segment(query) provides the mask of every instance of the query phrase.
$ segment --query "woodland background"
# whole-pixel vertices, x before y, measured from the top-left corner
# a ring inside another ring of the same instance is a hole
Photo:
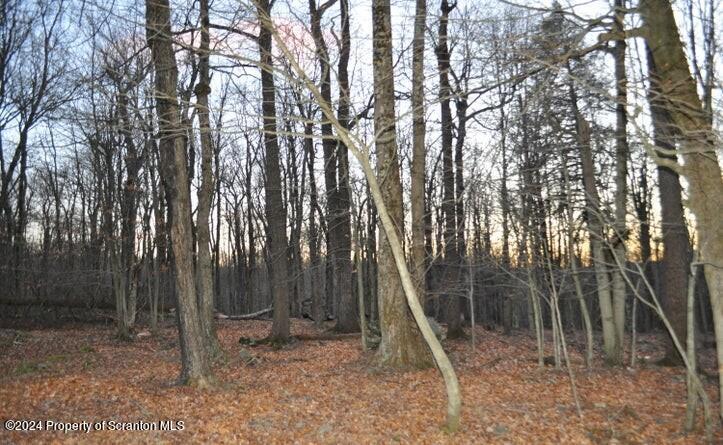
[[[447,428],[455,431],[459,422],[459,355],[450,362],[447,352],[471,341],[471,353],[498,335],[528,343],[538,368],[566,369],[577,415],[583,412],[574,370],[637,366],[640,336],[661,347],[660,364],[681,366],[687,389],[686,429],[694,429],[696,408],[700,401],[709,438],[723,410],[707,378],[722,380],[723,352],[723,231],[719,128],[719,1],[620,0],[541,5],[506,2],[347,1],[166,1],[1,0],[0,9],[0,322],[7,327],[48,326],[99,319],[113,325],[112,336],[136,343],[148,333],[160,342],[174,319],[178,327],[182,384],[217,388],[220,363],[228,360],[230,331],[248,348],[262,341],[283,349],[292,339],[292,319],[326,339],[362,331],[361,351],[376,350],[371,361],[382,369],[440,368],[447,388]],[[253,335],[237,326],[265,316],[273,320],[267,337],[254,325]],[[19,367],[12,350],[18,337],[11,331],[6,360]]]

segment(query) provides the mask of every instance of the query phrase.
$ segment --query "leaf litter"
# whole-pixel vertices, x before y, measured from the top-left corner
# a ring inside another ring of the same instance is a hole
[[[163,327],[156,336],[142,335],[132,342],[114,340],[112,327],[85,325],[22,332],[0,346],[0,419],[24,420],[150,422],[165,420],[184,421],[182,431],[10,432],[0,427],[0,443],[192,443],[327,444],[406,443],[439,444],[527,444],[532,443],[613,444],[704,443],[702,423],[688,435],[681,433],[685,409],[685,379],[682,369],[654,366],[649,360],[641,360],[638,368],[606,368],[598,362],[592,370],[584,369],[581,351],[571,351],[583,408],[583,420],[576,415],[566,371],[537,367],[534,341],[523,332],[511,337],[478,328],[476,349],[467,341],[445,341],[445,346],[458,373],[463,399],[461,431],[451,435],[444,431],[446,400],[442,381],[436,370],[397,372],[373,369],[373,352],[362,352],[359,336],[330,336],[307,321],[292,320],[292,334],[303,339],[279,349],[266,345],[251,346],[239,344],[239,338],[262,339],[270,330],[270,321],[218,321],[218,335],[227,357],[213,368],[220,385],[204,391],[176,385],[181,366],[176,331],[172,326]],[[644,335],[639,350],[648,357],[663,351],[658,337]],[[718,402],[713,379],[708,379],[707,388],[712,400]],[[714,439],[723,442],[720,429]]]

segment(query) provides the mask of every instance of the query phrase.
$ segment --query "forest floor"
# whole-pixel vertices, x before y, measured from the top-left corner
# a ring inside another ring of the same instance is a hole
[[[537,366],[534,342],[525,331],[510,337],[478,328],[476,349],[467,341],[444,342],[461,382],[463,401],[461,429],[453,435],[443,431],[446,403],[443,383],[436,369],[396,373],[374,369],[371,353],[363,353],[358,335],[328,339],[308,321],[293,320],[291,334],[323,338],[297,341],[279,350],[268,346],[241,347],[239,337],[263,338],[270,331],[270,321],[219,321],[217,330],[228,359],[214,368],[220,384],[213,390],[199,390],[176,385],[180,364],[176,328],[164,327],[157,336],[142,336],[130,343],[114,339],[112,327],[86,324],[53,329],[0,331],[0,419],[66,422],[107,422],[101,431],[60,433],[45,431],[10,432],[0,426],[0,443],[302,443],[443,443],[466,444],[503,443],[615,443],[624,444],[705,443],[701,425],[690,435],[681,434],[685,408],[685,379],[682,369],[658,367],[653,362],[663,354],[659,336],[643,335],[639,342],[637,368],[606,368],[598,362],[593,370],[585,370],[579,352],[572,353],[583,418],[577,416],[567,371]],[[162,420],[183,421],[182,431],[110,431],[111,422],[158,422]],[[713,379],[707,378],[709,394],[717,410],[717,396]],[[710,349],[700,355],[704,367],[713,367]],[[718,429],[714,442],[723,443],[723,436]],[[580,348],[572,338],[573,349]]]

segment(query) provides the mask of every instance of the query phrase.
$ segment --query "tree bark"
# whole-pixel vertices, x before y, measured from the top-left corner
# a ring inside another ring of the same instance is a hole
[[[198,289],[198,300],[201,326],[208,353],[212,361],[223,354],[216,333],[214,319],[214,302],[213,267],[210,249],[210,216],[214,187],[213,161],[214,151],[211,133],[208,100],[211,91],[209,67],[210,46],[209,25],[209,0],[200,0],[201,38],[199,52],[199,81],[194,89],[197,99],[196,106],[199,120],[201,151],[201,185],[198,191],[197,226],[197,261],[196,266]]]
[[[307,123],[304,131],[307,166],[309,173],[310,198],[309,221],[309,254],[311,270],[310,271],[311,281],[312,317],[316,325],[320,327],[324,321],[325,315],[319,277],[320,273],[321,263],[318,251],[319,247],[318,234],[318,228],[315,216],[318,206],[318,197],[314,165],[315,158],[313,136],[313,124]]]
[[[464,336],[461,321],[461,303],[460,298],[456,293],[459,275],[460,261],[457,243],[457,232],[454,167],[453,154],[453,125],[450,105],[451,89],[449,80],[450,58],[447,40],[448,17],[450,12],[455,8],[456,4],[450,5],[447,0],[441,0],[441,15],[439,21],[439,40],[435,52],[437,57],[439,74],[439,99],[440,103],[443,164],[443,197],[442,208],[444,216],[444,250],[446,286],[448,290],[447,299],[447,338],[458,338]]]
[[[271,287],[273,297],[274,313],[271,336],[272,340],[284,342],[288,340],[290,333],[288,285],[288,269],[286,223],[286,213],[282,197],[279,152],[277,132],[275,97],[275,87],[273,75],[272,40],[272,25],[270,21],[271,5],[270,0],[259,0],[256,5],[260,25],[258,41],[260,55],[263,125],[264,133],[266,182],[265,187],[265,209],[268,226],[267,239],[267,248],[270,259]]]
[[[172,214],[171,237],[175,272],[182,368],[181,373],[181,381],[186,384],[202,387],[209,386],[213,381],[200,323],[194,281],[190,199],[188,180],[187,164],[177,99],[177,87],[178,73],[171,40],[170,9],[168,0],[146,0],[147,39],[151,50],[155,73],[155,93],[160,139],[159,147],[162,172],[167,188],[167,198],[170,204]]]
[[[627,238],[626,218],[627,214],[627,162],[629,155],[627,135],[627,80],[625,58],[627,45],[624,39],[616,40],[613,52],[615,63],[616,95],[616,127],[615,131],[616,153],[616,178],[614,234],[610,248],[621,264],[626,265],[626,253],[625,242]],[[613,267],[611,276],[612,284],[612,299],[616,341],[619,346],[615,351],[615,355],[607,358],[611,364],[622,365],[623,361],[626,294],[627,288],[623,275],[626,271]],[[624,0],[615,0],[614,32],[622,32],[624,23]]]
[[[377,157],[377,176],[384,179],[381,185],[382,200],[388,212],[398,239],[402,239],[402,230],[404,226],[404,219],[395,124],[394,84],[392,54],[392,35],[389,0],[373,0],[374,41],[373,49],[374,92],[375,96],[374,117],[375,142]],[[378,278],[377,283],[378,293],[380,326],[382,338],[377,355],[381,365],[400,368],[410,367],[425,368],[432,365],[432,358],[419,331],[411,319],[400,277],[387,233],[388,229],[380,231],[380,247],[378,255]]]
[[[682,192],[678,172],[660,164],[657,168],[661,213],[662,238],[664,249],[661,265],[662,270],[660,292],[661,301],[665,314],[678,337],[681,341],[687,337],[687,321],[686,317],[688,284],[691,254],[692,252],[683,209]],[[650,78],[650,87],[648,98],[653,128],[653,144],[661,149],[656,155],[677,163],[677,156],[669,154],[675,149],[674,134],[675,129],[671,126],[670,119],[661,96],[660,85],[653,57],[648,46],[648,70]],[[671,339],[668,336],[663,363],[682,366],[683,361]]]
[[[322,142],[324,161],[324,180],[325,184],[328,228],[327,239],[327,293],[327,303],[333,303],[336,298],[340,300],[347,301],[352,295],[345,296],[338,293],[336,288],[342,277],[337,273],[341,271],[336,258],[340,256],[339,247],[339,211],[337,175],[338,171],[337,166],[338,162],[336,150],[337,143],[334,139],[332,126],[328,119],[323,119],[321,125]],[[321,98],[325,106],[331,107],[331,70],[328,49],[321,26],[321,21],[323,14],[333,1],[325,3],[320,7],[317,6],[317,0],[309,0],[309,8],[311,20],[311,30],[315,45],[315,52],[321,73],[320,86]],[[347,285],[347,289],[350,293],[351,288]],[[346,310],[341,307],[340,312]]]
[[[421,302],[426,301],[426,261],[425,238],[425,183],[426,161],[425,132],[426,134],[424,96],[424,56],[426,21],[427,9],[426,0],[416,0],[412,54],[412,82],[413,156],[411,170],[411,206],[412,218],[411,261],[412,273]]]
[[[507,135],[507,124],[504,105],[500,109],[500,138],[502,170],[500,198],[500,204],[502,212],[502,267],[506,270],[510,270],[510,232],[509,228],[510,210],[510,201],[507,184],[508,174]],[[503,332],[508,336],[512,331],[512,306],[513,302],[511,296],[506,291],[501,298],[502,314],[501,319],[503,327]],[[492,243],[485,243],[488,245]]]
[[[252,299],[255,294],[255,287],[256,255],[256,240],[254,220],[254,212],[252,181],[253,172],[251,146],[250,140],[247,136],[246,141],[247,152],[246,161],[246,173],[245,184],[247,205],[246,208],[246,215],[248,238],[248,254],[245,281],[245,292],[244,311],[248,312],[253,309],[253,301]]]
[[[595,273],[596,282],[603,334],[603,345],[605,360],[609,363],[614,364],[617,357],[621,356],[623,346],[616,333],[611,288],[611,280],[606,266],[607,262],[603,237],[603,224],[600,206],[600,201],[595,180],[594,162],[590,142],[590,128],[588,123],[577,109],[575,92],[571,86],[571,98],[575,112],[577,124],[577,134],[582,164],[583,180],[585,195],[588,233],[590,241],[593,265]]]
[[[720,217],[720,210],[723,206],[723,181],[716,151],[716,140],[704,108],[697,93],[696,84],[691,75],[670,2],[665,0],[643,0],[640,6],[640,12],[647,31],[646,39],[651,50],[661,93],[661,98],[673,124],[680,133],[684,166],[675,166],[689,183],[687,204],[695,217],[701,261],[709,291],[716,335],[718,367],[723,370],[723,221]],[[719,389],[723,390],[723,373],[719,373]],[[718,414],[723,418],[723,403]]]
[[[337,139],[336,155],[338,169],[336,207],[336,215],[337,219],[335,228],[337,248],[335,258],[336,291],[339,296],[340,302],[337,317],[336,330],[340,332],[359,332],[359,325],[352,290],[351,234],[349,172],[348,149],[342,140]],[[338,120],[343,129],[349,129],[350,91],[348,73],[348,64],[350,55],[351,43],[348,0],[339,0],[341,15],[341,38],[340,57],[338,65],[339,98],[338,111]]]

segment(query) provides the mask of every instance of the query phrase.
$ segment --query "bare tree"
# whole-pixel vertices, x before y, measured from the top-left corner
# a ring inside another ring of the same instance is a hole
[[[615,64],[616,98],[615,158],[616,162],[616,178],[614,240],[612,244],[616,257],[624,260],[626,256],[625,242],[627,238],[626,218],[627,214],[627,181],[628,171],[627,164],[629,153],[627,131],[627,79],[625,58],[627,45],[623,38],[615,42],[613,53]],[[622,365],[623,361],[625,321],[626,294],[627,290],[625,281],[622,275],[623,271],[613,267],[612,273],[613,311],[613,320],[615,329],[616,347],[613,355],[608,355],[607,359],[611,364]],[[615,8],[613,32],[622,32],[624,26],[625,10],[625,0],[615,0]]]
[[[424,60],[425,36],[427,9],[426,0],[416,0],[413,44],[412,91],[413,135],[413,154],[411,178],[412,243],[412,271],[420,298],[424,301],[426,293],[426,274],[427,266],[425,246],[425,185],[426,157],[425,136],[426,132],[424,98]]]
[[[687,322],[683,308],[687,303],[689,265],[692,251],[684,215],[682,200],[682,192],[678,172],[660,164],[657,169],[661,211],[661,222],[664,251],[661,263],[662,270],[660,291],[662,304],[666,314],[679,339],[687,338]],[[657,155],[676,162],[674,138],[675,129],[671,124],[661,95],[660,86],[652,56],[648,56],[648,71],[651,79],[648,97],[652,123],[654,144],[662,149]],[[671,340],[666,343],[666,355],[663,362],[682,365],[683,361]]]
[[[353,138],[336,119],[331,109],[320,104],[325,117],[335,126],[339,136],[359,162],[368,183],[370,193],[377,207],[380,220],[385,235],[382,240],[384,256],[389,254],[396,270],[396,281],[389,268],[388,260],[379,264],[386,266],[382,271],[389,272],[384,278],[385,284],[400,283],[407,305],[399,304],[398,299],[392,299],[380,304],[380,317],[386,317],[386,336],[392,334],[393,342],[387,341],[393,348],[380,349],[378,353],[382,362],[389,365],[410,359],[403,345],[409,346],[413,339],[405,335],[409,320],[406,310],[409,309],[443,377],[447,394],[447,428],[451,431],[458,430],[460,419],[461,398],[458,379],[449,359],[431,328],[416,294],[416,288],[406,263],[399,233],[399,214],[402,210],[399,200],[401,196],[397,170],[393,170],[394,165],[398,165],[396,158],[396,135],[394,129],[393,73],[391,45],[391,28],[390,5],[388,0],[375,0],[372,9],[377,38],[374,42],[375,116],[376,138],[378,169],[380,173],[386,173],[385,183],[392,183],[391,191],[381,187],[373,170],[368,154],[362,150],[359,138]],[[299,65],[279,35],[275,33],[274,38],[283,53],[289,60],[292,68],[318,101],[322,95]],[[393,216],[388,210],[388,201],[397,207]],[[394,297],[387,288],[385,296]],[[381,153],[381,149],[388,149],[390,153]],[[387,154],[395,156],[386,159]],[[390,197],[389,192],[397,193]],[[379,137],[383,143],[380,147]],[[390,290],[397,291],[398,287]]]
[[[151,50],[155,74],[155,92],[160,140],[159,146],[161,171],[165,182],[167,198],[171,208],[171,233],[178,311],[182,366],[181,381],[192,386],[205,387],[211,385],[214,380],[211,371],[199,314],[194,278],[190,199],[188,184],[187,160],[178,107],[177,85],[178,73],[171,39],[170,8],[168,0],[146,0],[146,13],[147,39]]]
[[[342,140],[338,139],[336,149],[337,172],[336,223],[334,228],[336,240],[335,271],[335,288],[340,300],[336,330],[342,332],[355,332],[359,330],[352,291],[351,235],[350,190],[350,179],[348,149]],[[345,129],[350,129],[350,112],[351,94],[349,80],[348,68],[351,46],[349,7],[349,0],[339,0],[341,23],[340,55],[338,65],[339,100],[337,114],[340,125]]]
[[[452,92],[449,79],[450,65],[450,54],[447,37],[449,14],[456,7],[456,3],[450,5],[447,0],[441,0],[441,14],[439,22],[438,41],[435,51],[437,57],[439,73],[439,95],[441,122],[443,166],[443,197],[442,206],[445,224],[444,236],[445,248],[444,254],[447,288],[449,292],[447,296],[447,338],[456,338],[464,336],[461,321],[461,301],[455,290],[457,285],[461,266],[457,241],[457,219],[455,185],[455,174],[453,158],[453,123],[450,104]]]
[[[62,58],[62,47],[59,37],[62,33],[63,19],[66,7],[65,2],[54,2],[40,1],[30,5],[18,0],[8,0],[0,3],[0,245],[10,270],[18,271],[24,247],[28,221],[29,161],[29,141],[33,129],[72,96],[75,87],[71,84],[64,84],[67,64]],[[14,292],[21,295],[24,291],[17,275],[13,277]],[[15,136],[10,138],[8,132]]]
[[[384,179],[381,185],[382,189],[383,202],[395,227],[397,237],[401,238],[404,218],[396,136],[392,50],[392,35],[389,0],[375,0],[372,7],[374,23],[374,51],[373,62],[375,99],[374,114],[375,139],[377,159],[377,176]],[[410,317],[401,282],[387,232],[383,230],[380,234],[380,247],[378,255],[378,290],[380,326],[382,337],[378,352],[379,361],[386,366],[397,367],[427,367],[432,364],[431,357],[422,337]]]
[[[655,162],[679,172],[688,182],[688,206],[696,218],[696,225],[701,260],[709,290],[716,337],[718,366],[723,368],[723,266],[723,221],[720,217],[720,210],[723,206],[723,181],[717,156],[715,136],[697,92],[696,84],[691,74],[681,41],[671,4],[663,0],[643,0],[640,6],[640,13],[645,27],[643,34],[650,47],[655,70],[652,77],[659,80],[662,101],[670,117],[671,123],[681,135],[681,153],[685,164],[681,165],[658,157]],[[723,372],[719,376],[719,386],[723,391]],[[719,413],[723,418],[723,403]]]
[[[274,80],[272,46],[272,25],[270,19],[272,3],[268,0],[257,0],[256,5],[259,23],[258,45],[260,58],[259,65],[261,72],[262,104],[265,156],[265,212],[268,225],[267,238],[267,248],[270,261],[269,266],[274,309],[274,319],[270,338],[275,341],[286,342],[290,334],[288,285],[288,269],[286,223],[286,211],[282,199],[280,166],[276,109],[276,90]]]
[[[197,257],[196,268],[198,284],[200,322],[206,344],[206,348],[212,359],[219,357],[222,353],[215,330],[213,314],[214,310],[214,294],[212,261],[210,249],[210,214],[214,190],[214,180],[213,163],[214,151],[209,112],[208,97],[211,92],[209,67],[210,49],[209,22],[209,0],[200,0],[200,11],[201,35],[199,53],[199,80],[194,89],[197,99],[196,105],[200,127],[201,157],[201,185],[198,191],[197,238]]]

